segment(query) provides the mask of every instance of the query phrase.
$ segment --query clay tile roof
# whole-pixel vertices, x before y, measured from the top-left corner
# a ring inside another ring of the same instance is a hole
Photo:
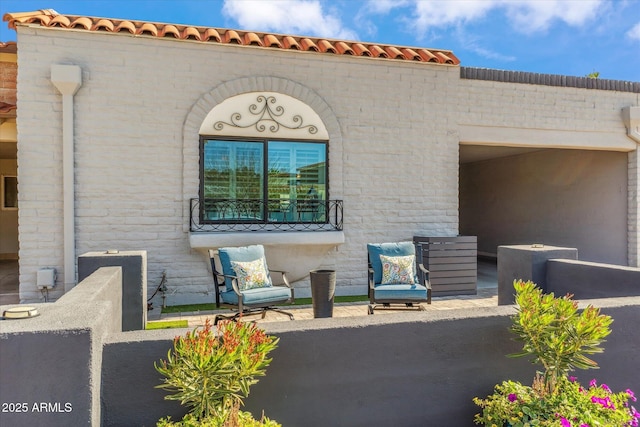
[[[369,45],[369,50],[373,56],[377,58],[377,57],[388,58],[389,56],[382,47],[381,47],[377,45]]]
[[[115,28],[114,22],[110,20],[106,19],[99,19],[94,25],[92,29],[92,31],[97,31],[104,30],[108,31],[113,32]]]
[[[244,36],[244,43],[242,44],[246,45],[263,46],[263,44],[258,35],[252,32],[246,32]]]
[[[289,49],[293,49],[300,50],[302,49],[299,43],[291,36],[284,36],[282,39],[283,44],[285,48]]]
[[[388,46],[384,48],[385,52],[389,55],[390,58],[395,59],[405,59],[404,55],[403,54],[400,50],[393,46]]]
[[[68,27],[75,28],[80,28],[86,30],[91,30],[93,26],[93,22],[90,18],[86,17],[81,17],[71,21],[71,22]]]
[[[353,43],[351,46],[355,53],[360,56],[367,56],[371,58],[372,54],[367,47],[360,43]]]
[[[438,62],[438,58],[432,53],[428,50],[426,49],[419,49],[418,52],[422,59],[427,62]]]
[[[70,29],[102,33],[121,33],[130,35],[177,39],[200,42],[228,44],[273,49],[291,49],[308,51],[320,54],[349,55],[355,57],[366,57],[393,60],[406,60],[436,64],[459,65],[460,61],[451,51],[446,50],[387,45],[371,43],[364,44],[360,42],[267,33],[205,27],[199,27],[108,18],[101,18],[60,14],[50,8],[30,12],[6,13],[3,18],[11,29],[23,25],[62,29]]]
[[[406,59],[411,60],[420,61],[422,60],[419,54],[412,49],[408,48],[402,48],[401,51]]]
[[[217,30],[212,28],[207,28],[209,29],[205,29],[201,36],[201,40],[204,41],[211,41],[209,40],[215,41],[219,43],[222,43],[222,39]]]
[[[159,32],[157,26],[151,23],[143,23],[142,25],[138,27],[136,33],[139,34],[147,34],[152,36],[157,37]]]
[[[337,50],[340,54],[351,55],[355,55],[355,54],[354,50],[349,47],[346,43],[342,41],[335,42],[335,46]]]
[[[242,40],[236,31],[232,30],[227,30],[224,34],[224,43],[231,44],[236,44],[243,45]]]
[[[324,39],[318,40],[317,44],[320,49],[321,52],[327,52],[335,54],[338,53],[335,47],[328,41]]]
[[[158,34],[159,37],[165,37],[172,36],[175,38],[180,39],[181,37],[181,33],[176,26],[172,25],[166,25],[162,28],[161,28],[159,33]]]
[[[127,30],[125,31],[129,31],[130,34],[136,34],[136,29],[135,24],[130,21],[122,21],[118,22],[116,27],[113,31],[117,33]]]
[[[264,44],[262,45],[269,47],[273,47],[282,48],[282,43],[272,34],[266,34],[264,37]]]
[[[302,38],[300,41],[300,46],[301,46],[303,50],[307,51],[312,50],[310,51],[320,52],[320,50],[318,47],[311,39],[307,38]]]
[[[17,43],[15,42],[0,42],[0,53],[17,53]]]
[[[200,41],[201,39],[200,33],[196,28],[189,26],[187,26],[182,30],[180,39],[191,40],[196,40]]]

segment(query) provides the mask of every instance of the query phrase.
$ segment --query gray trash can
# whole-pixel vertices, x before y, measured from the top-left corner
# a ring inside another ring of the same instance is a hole
[[[310,276],[312,299],[314,318],[323,318],[332,317],[333,313],[333,308],[335,289],[336,278],[334,270],[324,270],[314,270],[310,271]]]

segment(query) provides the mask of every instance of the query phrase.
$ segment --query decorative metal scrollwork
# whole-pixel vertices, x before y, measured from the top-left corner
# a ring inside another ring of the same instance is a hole
[[[221,131],[227,126],[242,129],[254,127],[257,132],[264,132],[268,129],[271,133],[277,133],[281,127],[291,130],[297,130],[306,131],[310,134],[316,134],[318,130],[317,126],[310,124],[305,126],[303,117],[299,115],[293,115],[289,121],[284,120],[285,109],[282,105],[278,105],[275,96],[257,95],[256,102],[248,106],[249,119],[245,121],[242,113],[236,112],[231,114],[229,122],[220,120],[214,123],[214,130]]]
[[[282,231],[312,231],[316,232],[329,231],[339,231],[343,229],[343,200],[289,200],[285,202],[279,199],[194,199],[190,199],[190,232],[219,232]]]

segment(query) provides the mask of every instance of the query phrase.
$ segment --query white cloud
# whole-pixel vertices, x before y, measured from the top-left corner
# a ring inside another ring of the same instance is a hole
[[[498,10],[504,12],[512,26],[517,30],[525,33],[544,32],[555,22],[559,21],[571,26],[580,26],[594,19],[597,15],[607,4],[604,0],[583,0],[579,1],[559,0],[458,0],[454,1],[434,0],[369,0],[363,10],[368,13],[379,14],[399,13],[397,9],[411,7],[413,16],[405,16],[406,23],[423,35],[436,29],[440,29],[459,26],[466,23],[478,21],[482,19],[490,12]]]
[[[496,7],[499,2],[490,0],[471,0],[449,1],[422,1],[416,0],[414,4],[415,10],[415,20],[413,25],[419,32],[424,33],[433,28],[440,28],[452,26],[456,26],[465,22],[480,19],[492,9]]]
[[[506,12],[512,26],[518,30],[526,33],[545,32],[555,21],[560,21],[570,26],[577,27],[581,26],[595,18],[600,10],[604,5],[603,0],[589,0],[577,1],[555,0],[538,1],[534,0],[518,1],[505,3],[501,4],[506,8]]]
[[[630,29],[626,34],[626,36],[633,40],[637,40],[640,41],[640,22],[638,22],[635,26]]]
[[[368,0],[362,9],[368,13],[379,14],[388,14],[391,10],[406,6],[412,2],[408,0]]]
[[[281,33],[303,35],[312,35],[330,38],[348,39],[353,40],[357,39],[357,34],[343,24],[338,13],[331,11],[324,10],[322,3],[318,0],[224,0],[223,13],[237,22],[244,29],[259,31],[269,31]]]

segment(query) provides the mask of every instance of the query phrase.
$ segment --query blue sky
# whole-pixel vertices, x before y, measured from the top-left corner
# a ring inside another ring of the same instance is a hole
[[[440,0],[436,1],[416,0],[167,0],[1,0],[0,13],[53,9],[64,14],[119,18],[323,37],[452,50],[465,66],[577,76],[598,72],[603,79],[640,81],[640,0]],[[15,32],[4,21],[0,25],[0,41],[16,40]]]

